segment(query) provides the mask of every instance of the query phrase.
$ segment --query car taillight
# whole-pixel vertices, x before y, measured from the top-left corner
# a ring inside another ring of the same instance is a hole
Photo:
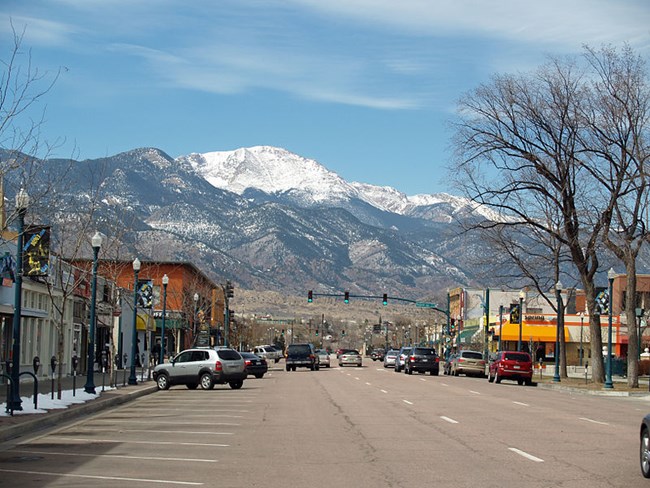
[[[415,361],[416,357],[415,359],[415,356],[410,356],[410,361]]]
[[[438,357],[436,357],[435,360],[435,362],[439,363],[440,362],[440,358]]]
[[[222,365],[221,361],[217,360],[215,364],[215,371],[222,371],[223,368]]]
[[[251,360],[245,360],[245,364],[246,366],[250,366],[252,364]]]
[[[465,362],[465,359],[463,358],[459,358],[458,361],[459,363],[464,362]]]

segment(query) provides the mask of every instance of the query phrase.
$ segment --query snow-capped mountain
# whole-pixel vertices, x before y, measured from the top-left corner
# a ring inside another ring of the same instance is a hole
[[[481,218],[467,201],[447,194],[407,196],[391,188],[348,182],[316,162],[277,148],[255,147],[232,151],[190,155],[174,159],[158,149],[143,148],[101,159],[61,163],[56,160],[43,160],[43,209],[58,207],[60,216],[73,214],[88,206],[88,188],[96,184],[102,191],[94,215],[106,235],[120,235],[124,248],[142,259],[190,261],[218,282],[229,278],[242,288],[300,294],[307,290],[369,292],[388,291],[396,296],[427,296],[450,285],[478,283],[482,270],[467,257],[488,254],[489,250],[469,233],[463,233],[457,219]],[[65,168],[65,184],[51,192],[48,185]],[[36,196],[37,181],[30,185]],[[123,226],[118,233],[112,226]],[[46,198],[59,198],[56,203]]]

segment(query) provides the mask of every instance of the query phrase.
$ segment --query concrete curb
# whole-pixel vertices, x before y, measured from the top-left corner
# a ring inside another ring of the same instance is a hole
[[[152,385],[146,387],[135,389],[119,388],[116,390],[110,390],[105,392],[96,399],[61,410],[51,411],[41,414],[30,415],[30,418],[12,425],[0,428],[0,443],[30,434],[74,420],[78,418],[92,414],[107,408],[123,404],[140,397],[157,391],[156,385]]]
[[[615,397],[627,397],[640,398],[642,399],[647,397],[650,401],[650,392],[634,392],[610,390],[591,390],[560,385],[544,383],[537,383],[537,387],[543,389],[565,391],[571,393],[577,393],[587,395]]]

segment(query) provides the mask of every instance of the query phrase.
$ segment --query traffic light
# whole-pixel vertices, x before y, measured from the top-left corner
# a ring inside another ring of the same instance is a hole
[[[344,294],[344,301],[346,304],[349,303],[349,291],[345,291]]]
[[[316,329],[315,331],[315,335],[318,336],[319,334],[319,329]]]
[[[341,334],[343,335],[341,336],[345,336],[345,330],[342,330]]]
[[[455,319],[451,318],[450,321],[450,329],[449,333],[453,335],[455,332]]]
[[[312,290],[308,290],[308,303],[312,303],[313,301],[313,292]]]
[[[382,302],[384,306],[386,306],[388,302],[388,297],[386,293],[383,294],[383,298]]]
[[[229,279],[226,283],[225,287],[226,297],[229,298],[233,298],[234,296],[234,287],[231,281]]]

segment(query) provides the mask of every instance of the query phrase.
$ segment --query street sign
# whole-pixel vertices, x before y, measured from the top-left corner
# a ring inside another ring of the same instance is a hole
[[[424,302],[416,302],[416,307],[427,308],[437,308],[437,304]]]

